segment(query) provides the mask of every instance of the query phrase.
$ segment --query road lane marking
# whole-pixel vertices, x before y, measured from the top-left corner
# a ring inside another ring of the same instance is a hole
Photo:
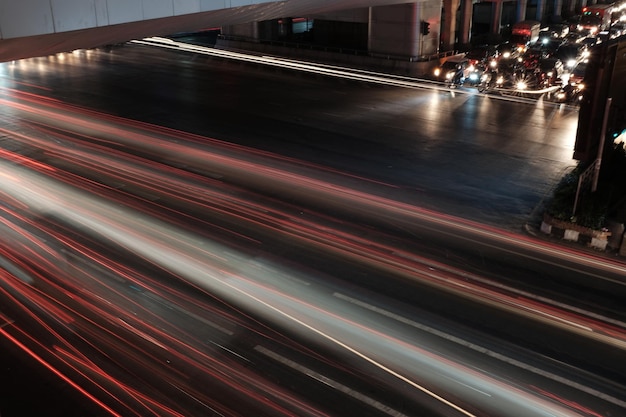
[[[235,356],[240,358],[248,362],[252,362],[250,360],[240,354],[239,354],[231,349],[228,348],[222,345],[212,341],[208,341],[212,344]]]
[[[340,293],[334,293],[333,296],[340,299],[408,325],[483,354],[509,364],[571,387],[621,407],[626,407],[626,401],[613,397],[602,392],[552,373],[517,360],[473,343],[423,324],[417,322],[389,311],[354,298]]]
[[[331,387],[374,408],[391,416],[398,417],[408,417],[408,416],[372,398],[352,389],[349,387],[316,372],[296,362],[281,355],[262,346],[258,345],[253,349],[293,369],[298,371]]]

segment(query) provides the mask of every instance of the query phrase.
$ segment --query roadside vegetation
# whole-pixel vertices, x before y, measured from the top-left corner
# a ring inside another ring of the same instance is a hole
[[[572,216],[578,183],[580,174],[589,166],[579,163],[574,169],[563,177],[555,189],[551,198],[546,205],[546,212],[554,218],[575,223],[581,226],[598,230],[604,228],[609,218],[620,223],[626,223],[626,150],[623,142],[615,143],[612,150],[603,158],[597,190],[591,193],[590,184],[581,188],[575,215]]]

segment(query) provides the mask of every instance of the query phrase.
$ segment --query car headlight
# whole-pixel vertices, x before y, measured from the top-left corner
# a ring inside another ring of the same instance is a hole
[[[434,71],[434,75],[437,76],[439,76],[441,72],[441,69],[440,68],[436,68]]]
[[[446,72],[445,78],[449,80],[450,79],[453,77],[454,73],[455,72],[448,72],[447,74]]]
[[[521,90],[525,90],[527,87],[527,85],[525,81],[518,81],[516,84],[516,89]]]
[[[479,78],[477,73],[474,72],[469,75],[470,80],[475,81],[479,79],[477,78]]]

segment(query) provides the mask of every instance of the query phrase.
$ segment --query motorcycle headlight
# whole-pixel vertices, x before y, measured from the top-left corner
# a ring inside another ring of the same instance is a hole
[[[478,74],[474,73],[471,73],[469,76],[470,80],[474,81],[478,79]]]
[[[448,80],[453,78],[454,72],[450,72],[446,73],[446,74],[445,78],[448,79]]]

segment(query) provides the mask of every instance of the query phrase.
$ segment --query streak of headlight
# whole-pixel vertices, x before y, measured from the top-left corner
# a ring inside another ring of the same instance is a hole
[[[401,219],[419,219],[448,227],[456,232],[465,230],[474,235],[487,236],[490,241],[505,241],[514,247],[520,247],[531,250],[531,254],[536,252],[538,248],[574,262],[593,262],[594,267],[604,269],[614,269],[626,274],[623,265],[602,259],[597,261],[592,257],[583,257],[579,253],[519,236],[510,234],[485,225],[477,225],[469,221],[433,212],[326,181],[250,161],[246,161],[224,154],[217,154],[199,146],[189,146],[156,136],[150,136],[99,123],[95,121],[85,120],[66,114],[59,116],[56,112],[36,109],[30,106],[13,104],[26,111],[52,118],[59,117],[76,128],[83,126],[87,129],[95,130],[107,135],[115,135],[117,142],[151,152],[162,152],[164,148],[169,153],[167,157],[182,160],[188,165],[223,173],[229,176],[247,176],[249,172],[255,172],[255,178],[263,189],[271,186],[285,195],[296,192],[298,198],[305,198],[312,202],[323,201],[327,204],[334,201],[336,209],[358,210],[380,218],[383,212],[390,218]],[[515,300],[509,303],[515,309],[523,308],[548,317],[554,316],[551,312],[538,310],[529,304],[523,306]],[[589,330],[589,326],[582,326],[562,317],[553,318],[584,330]],[[77,157],[76,163],[89,160],[90,156],[86,153]],[[22,137],[26,140],[36,141],[37,146],[43,146],[44,141]],[[492,300],[502,300],[502,296],[494,294]],[[623,348],[625,342],[621,340],[618,345]],[[134,171],[134,167],[126,167],[129,172]],[[0,100],[8,105],[12,105],[10,101]],[[149,178],[150,175],[143,174],[137,176]],[[459,294],[463,295],[464,288],[461,288]],[[118,164],[112,160],[110,166]],[[158,181],[171,182],[162,178]],[[34,161],[37,167],[41,168],[40,164]],[[23,158],[18,155],[10,158]],[[482,301],[487,299],[481,294]],[[594,338],[601,337],[595,333]],[[433,273],[428,275],[437,278]],[[502,303],[496,301],[494,305]]]
[[[25,352],[27,353],[34,359],[82,394],[112,415],[122,417],[122,416],[93,396],[82,387],[63,374],[42,358],[10,334],[2,327],[0,327],[0,332],[5,338],[9,340]]]
[[[317,63],[313,63],[272,56],[238,52],[191,44],[160,37],[153,37],[131,41],[134,43],[169,49],[186,51],[200,54],[268,65],[341,78],[407,88],[434,89],[445,91],[449,91],[454,95],[455,91],[446,86],[440,85],[444,83],[392,74],[381,73],[353,68],[349,68]],[[505,95],[499,96],[488,96],[492,99],[526,102],[530,104],[535,104],[533,100],[522,97],[506,95],[522,93],[528,95],[539,97],[549,92],[555,91],[559,87],[549,87],[535,90],[523,89],[498,89]],[[467,94],[476,94],[473,88],[466,91],[458,90],[456,92]],[[552,106],[557,107],[558,103],[548,103]]]
[[[169,156],[202,169],[210,168],[221,173],[235,175],[256,172],[264,187],[272,186],[284,193],[295,192],[300,188],[315,190],[314,194],[298,194],[299,198],[312,198],[316,201],[321,192],[323,200],[342,202],[336,208],[341,209],[348,207],[350,211],[357,209],[356,205],[366,208],[367,212],[378,217],[380,212],[389,212],[390,217],[413,218],[444,226],[456,232],[465,231],[493,242],[492,246],[502,249],[504,245],[525,250],[532,254],[545,252],[574,264],[587,264],[593,267],[622,275],[626,274],[626,268],[620,263],[588,255],[582,256],[580,252],[502,231],[493,227],[438,213],[337,185],[329,185],[318,180],[244,162],[232,157],[216,155],[203,149],[200,138],[190,134],[184,135],[187,139],[195,141],[198,147],[190,147],[162,138],[147,135],[100,124],[65,114],[37,109],[29,106],[17,104],[7,100],[0,100],[2,104],[19,108],[24,111],[64,121],[78,129],[95,129],[107,135],[113,135],[116,142],[132,147],[136,146],[149,152],[162,154],[165,149]],[[529,259],[544,261],[528,254]],[[593,275],[600,279],[608,279],[602,275]],[[297,182],[298,188],[292,186]],[[623,282],[613,281],[619,285]],[[207,138],[201,138],[206,142]]]
[[[266,403],[268,394],[289,402],[300,410],[296,415],[311,415],[322,416],[320,412],[292,397],[287,393],[280,392],[266,381],[263,385],[264,392],[260,395],[247,388],[258,384],[242,384],[237,381],[249,379],[241,372],[221,360],[212,357],[181,340],[178,332],[166,332],[162,321],[153,327],[141,319],[137,320],[137,306],[127,309],[105,300],[107,310],[98,305],[100,289],[88,291],[84,288],[87,284],[83,276],[72,291],[61,291],[75,303],[81,304],[82,308],[66,313],[52,302],[58,303],[65,309],[70,309],[66,302],[50,299],[50,289],[56,285],[51,281],[45,283],[46,292],[37,290],[37,287],[25,286],[21,280],[13,281],[13,291],[36,306],[37,311],[43,310],[57,320],[61,318],[72,325],[73,334],[79,329],[91,336],[83,340],[99,352],[104,345],[109,347],[104,352],[108,358],[115,349],[126,358],[132,358],[136,364],[151,370],[152,375],[159,375],[159,380],[166,381],[182,390],[166,372],[162,372],[160,366],[154,367],[154,363],[160,363],[159,359],[137,345],[129,345],[119,330],[115,331],[108,326],[103,327],[99,322],[103,320],[111,324],[117,329],[122,322],[122,329],[138,335],[143,339],[161,348],[170,355],[177,356],[180,363],[187,363],[197,371],[209,376],[236,390],[240,394],[245,394]],[[47,353],[54,355],[72,369],[138,415],[148,415],[123,400],[130,396],[134,403],[146,409],[157,410],[152,414],[162,416],[182,416],[141,391],[129,386],[94,363],[76,349],[34,312],[24,308],[25,313],[54,336],[54,340],[63,342],[67,348],[55,347]],[[56,270],[53,265],[44,269],[51,274],[65,277],[62,281],[64,286],[71,285],[74,277],[63,270]],[[276,405],[272,405],[276,415],[294,415]],[[21,332],[24,337],[44,349],[48,349],[25,332]],[[175,368],[168,368],[168,372],[174,371],[185,384],[188,379],[187,375],[177,372]],[[5,291],[5,296],[12,299],[11,306],[21,305],[18,300]],[[123,399],[103,385],[121,389]],[[31,270],[37,282],[45,282],[46,278]],[[197,388],[188,386],[183,392],[188,395]],[[81,311],[95,315],[97,322],[85,315]],[[197,402],[202,393],[197,391],[195,397],[191,395]],[[99,277],[92,277],[94,281],[104,285]],[[109,297],[115,293],[114,288],[107,292]],[[0,282],[5,285],[12,281],[4,279]],[[201,402],[204,407],[214,408],[205,402]],[[96,297],[96,302],[83,297]],[[97,380],[105,381],[101,385]],[[96,375],[94,379],[88,375]],[[1,268],[0,276],[4,275]],[[131,326],[130,321],[136,321]]]
[[[157,192],[167,194],[172,190],[184,190],[187,195],[207,196],[208,190],[179,180],[184,173],[179,171],[177,177],[161,174],[173,170],[165,166],[158,169],[154,163],[143,162],[137,158],[130,159],[123,154],[110,150],[111,157],[94,155],[94,147],[88,152],[66,147],[52,142],[14,133],[25,141],[54,152],[77,165],[83,165],[88,169],[93,169],[103,172],[114,171],[111,175],[124,182],[134,182]],[[490,299],[497,300],[499,304],[512,305],[514,310],[524,309],[534,314],[546,317],[589,332],[594,331],[589,325],[584,325],[562,316],[562,312],[548,310],[542,305],[525,302],[518,298],[512,298],[481,288],[477,291],[482,300]],[[412,259],[407,254],[399,253],[390,247],[381,247],[375,252],[371,250],[372,242],[362,242],[349,235],[342,235],[345,239],[343,250],[347,249],[365,263],[375,259],[381,259],[381,263],[398,264],[397,260],[383,259],[381,253],[393,253],[406,259]],[[490,287],[496,287],[507,292],[515,293],[519,297],[523,297],[557,305],[562,308],[574,310],[568,306],[552,302],[495,282],[489,281],[477,276],[471,276],[448,266],[429,262],[436,270],[450,272],[456,275],[471,279]],[[246,211],[247,201],[236,201],[230,196],[219,196],[218,192],[210,191],[211,199],[221,199],[231,213]],[[289,227],[302,236],[316,236],[319,242],[327,240],[327,237],[317,232],[314,223],[294,224]],[[447,282],[448,288],[453,285],[462,285],[461,293],[474,289],[465,281],[452,280],[433,273],[427,272],[434,280]],[[5,153],[5,158],[24,163],[31,161],[19,155]],[[622,323],[579,310],[575,312],[587,315],[623,326]],[[28,165],[40,168],[42,164],[32,160]],[[261,223],[269,223],[274,220],[268,214]],[[262,172],[263,166],[256,166],[253,172]],[[247,218],[257,217],[260,215],[249,212]],[[350,241],[355,241],[362,244],[357,247]],[[210,159],[211,155],[207,153],[205,161]],[[331,240],[327,245],[336,246]],[[49,166],[41,171],[50,171]],[[230,166],[236,166],[235,160]],[[212,204],[212,210],[218,209]],[[601,329],[608,332],[609,328]],[[256,210],[264,208],[257,206]],[[77,141],[76,146],[81,145]],[[183,195],[178,197],[185,199]],[[308,230],[302,229],[308,226]],[[352,250],[348,245],[353,246]]]
[[[197,247],[198,239],[165,224],[143,216],[139,213],[88,196],[70,188],[36,175],[24,169],[2,161],[0,167],[20,179],[17,183],[4,183],[0,184],[5,193],[23,202],[34,210],[44,213],[50,213],[78,226],[86,228],[112,240],[145,258],[238,305],[243,304],[276,322],[280,316],[288,323],[295,323],[344,348],[374,365],[468,416],[474,415],[470,412],[444,398],[372,357],[391,356],[386,359],[403,369],[420,357],[420,365],[438,369],[430,377],[439,380],[447,375],[457,381],[466,380],[455,389],[455,395],[469,397],[476,401],[480,398],[470,386],[479,380],[485,390],[497,393],[507,410],[517,415],[532,413],[539,416],[562,416],[573,415],[563,408],[543,400],[526,395],[512,387],[507,387],[485,375],[481,375],[462,366],[445,360],[333,314],[317,308],[301,299],[268,288],[253,282],[235,272],[229,271],[235,265],[242,265],[242,260],[233,256],[226,257],[219,245],[204,241],[202,247]],[[353,340],[361,349],[354,348],[345,338],[347,329]],[[482,406],[499,408],[500,404],[495,405],[493,397]],[[405,357],[406,362],[400,365],[397,358]],[[376,349],[366,346],[370,343],[378,345]]]
[[[443,91],[449,91],[449,88],[434,84],[434,83],[407,77],[394,76],[380,73],[361,71],[352,69],[322,65],[316,65],[308,63],[267,56],[259,56],[224,50],[193,45],[180,42],[173,42],[168,39],[168,42],[163,43],[160,38],[148,38],[150,39],[132,41],[135,43],[161,47],[169,49],[184,50],[206,55],[239,60],[247,62],[259,63],[267,65],[286,68],[329,76],[339,77],[341,78],[407,88],[432,89],[439,89]]]

